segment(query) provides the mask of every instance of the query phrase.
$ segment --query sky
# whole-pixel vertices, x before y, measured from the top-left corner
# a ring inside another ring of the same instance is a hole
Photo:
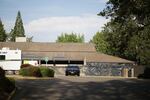
[[[103,26],[109,21],[103,17],[99,16],[96,15],[105,8],[106,2],[109,0],[0,0],[0,17],[4,25],[5,30],[9,33],[12,28],[13,30],[18,10],[19,12],[20,10],[25,30],[25,33],[27,37],[29,37],[33,36],[33,41],[36,42],[55,42],[58,36],[59,36],[63,33],[72,33],[72,32],[77,34],[84,35],[85,41],[85,42],[89,42],[97,31],[101,31]]]

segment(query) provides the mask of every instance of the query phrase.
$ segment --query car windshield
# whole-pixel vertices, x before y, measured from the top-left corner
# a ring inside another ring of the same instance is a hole
[[[80,68],[77,66],[68,66],[67,69],[73,69],[78,70]]]

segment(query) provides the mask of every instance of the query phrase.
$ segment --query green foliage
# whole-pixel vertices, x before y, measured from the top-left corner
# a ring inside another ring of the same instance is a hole
[[[0,78],[6,77],[5,76],[5,72],[0,66]]]
[[[31,76],[41,77],[41,73],[39,68],[37,67],[29,67],[29,71]]]
[[[95,44],[96,50],[99,52],[105,53],[109,53],[108,48],[108,44],[103,33],[99,32],[97,32],[94,36],[91,42]]]
[[[150,67],[148,66],[147,66],[144,71],[144,73],[139,75],[138,78],[141,78],[150,79]]]
[[[11,83],[15,86],[16,82],[14,78],[8,77],[7,77]]]
[[[41,77],[41,73],[39,68],[37,67],[26,67],[21,69],[20,68],[19,74],[23,76],[28,76]]]
[[[111,17],[111,19],[113,19],[118,22],[120,23],[124,21],[125,22],[126,22],[128,18],[132,18],[132,20],[134,20],[139,24],[145,25],[149,24],[150,20],[149,21],[150,15],[149,17],[150,13],[150,1],[148,0],[109,0],[107,3],[106,7],[103,11],[98,14],[99,15],[107,17]]]
[[[0,18],[0,42],[5,42],[7,37],[6,33],[4,29],[4,27]]]
[[[105,34],[106,41],[108,42],[109,46],[109,50],[110,50],[112,55],[114,55],[133,60],[140,64],[149,65],[150,63],[150,33],[150,0],[109,0],[107,3],[106,8],[101,12],[97,15],[105,16],[107,19],[108,17],[111,19],[110,22],[107,23],[102,32]]]
[[[20,11],[19,10],[16,18],[16,20],[15,25],[13,30],[11,31],[10,36],[11,34],[10,39],[11,41],[15,41],[15,38],[18,37],[25,37],[25,33],[23,25],[23,21],[22,20]]]
[[[15,89],[15,80],[12,78],[6,78],[5,76],[5,72],[0,66],[0,99],[2,100],[6,100],[11,92]]]
[[[24,67],[26,68],[22,68],[19,70],[19,74],[23,76],[30,76],[29,69],[31,67]]]
[[[20,69],[19,74],[23,76],[28,76],[41,77],[41,76],[44,77],[54,77],[54,70],[50,69],[46,67],[40,67],[28,66],[30,67],[25,67]]]
[[[40,67],[40,69],[42,77],[54,77],[54,70],[50,69],[46,67]]]
[[[14,90],[15,86],[14,81],[12,83],[12,78],[11,81],[7,78],[5,77],[3,78],[1,78],[0,81],[0,89],[3,89],[1,90],[7,93],[9,93]]]
[[[66,34],[61,34],[61,36],[58,36],[58,37],[56,41],[56,42],[69,43],[67,42],[76,43],[83,43],[84,41],[84,36],[82,35],[78,35],[74,33],[70,34],[64,33]]]

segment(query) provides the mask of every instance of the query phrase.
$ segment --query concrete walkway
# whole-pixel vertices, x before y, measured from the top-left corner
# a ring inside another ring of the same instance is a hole
[[[126,78],[115,78],[95,77],[55,77],[57,78],[53,78],[49,79],[50,78],[44,79],[17,79],[16,81],[18,89],[16,94],[13,98],[12,100],[150,100],[150,80],[142,80]]]

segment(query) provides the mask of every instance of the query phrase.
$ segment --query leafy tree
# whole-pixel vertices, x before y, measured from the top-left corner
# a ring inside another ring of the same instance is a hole
[[[135,20],[138,24],[146,26],[149,24],[150,20],[149,21],[150,15],[150,0],[109,0],[107,3],[106,7],[103,11],[98,14],[99,15],[106,16],[107,18],[110,17],[116,21],[121,23],[123,22],[125,22],[129,19],[127,18],[132,18],[132,20]]]
[[[103,32],[107,42],[108,42],[110,51],[111,54],[114,55],[122,57],[124,57],[125,59],[126,55],[125,56],[124,52],[128,47],[128,40],[129,42],[131,38],[135,33],[136,35],[137,29],[137,25],[134,24],[134,21],[129,21],[125,23],[127,24],[123,25],[120,23],[116,22],[112,20],[110,21],[112,22],[107,23],[104,28],[102,32]]]
[[[14,41],[15,41],[15,38],[18,37],[25,37],[25,33],[23,25],[23,21],[22,20],[20,11],[19,10],[16,18],[16,20],[15,25],[13,30],[10,35],[11,35],[11,39],[9,40]]]
[[[0,42],[5,42],[7,37],[6,33],[5,32],[4,27],[0,18]]]
[[[149,54],[150,48],[150,34],[149,36],[150,28],[150,0],[109,0],[106,5],[106,8],[101,12],[97,15],[106,16],[104,17],[109,18],[112,20],[104,27],[103,32],[104,34],[105,32],[105,37],[110,47],[111,48],[109,48],[113,56],[114,55],[115,55],[123,57],[129,59],[134,60],[141,64],[150,64],[150,60],[149,62],[150,56],[150,52]]]
[[[98,32],[92,37],[94,38],[90,41],[95,44],[96,50],[99,52],[105,53],[109,53],[108,48],[108,44],[103,33],[99,32]]]
[[[78,35],[74,33],[70,34],[64,33],[63,35],[62,33],[60,37],[59,35],[56,41],[57,42],[69,43],[67,42],[75,43],[83,43],[84,41],[84,36],[82,35]]]

